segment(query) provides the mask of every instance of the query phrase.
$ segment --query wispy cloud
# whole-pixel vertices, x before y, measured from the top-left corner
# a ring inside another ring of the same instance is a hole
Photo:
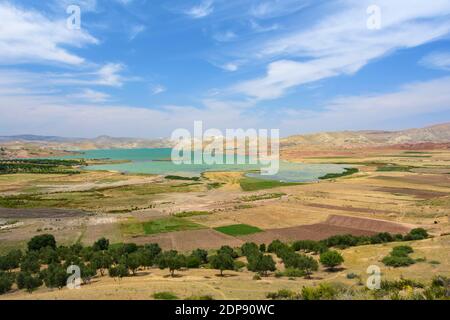
[[[285,115],[280,126],[290,129],[290,133],[295,133],[294,128],[298,132],[306,132],[356,129],[383,128],[390,125],[399,129],[399,121],[403,123],[416,119],[420,116],[450,111],[450,77],[446,77],[427,81],[408,84],[398,90],[389,93],[358,96],[351,96],[336,98],[329,102],[320,110],[283,109],[278,112]]]
[[[242,82],[233,87],[234,91],[259,99],[274,99],[283,96],[289,89],[299,85],[335,76],[346,74],[353,74],[370,62],[398,49],[415,47],[438,39],[450,33],[450,21],[446,15],[450,14],[450,2],[443,0],[438,0],[431,2],[424,2],[420,0],[400,0],[396,1],[382,0],[378,1],[382,11],[382,30],[369,30],[366,25],[367,18],[366,9],[372,2],[364,1],[343,0],[344,9],[327,16],[311,28],[298,30],[288,33],[282,37],[272,38],[242,54],[262,61],[278,59],[268,64],[265,76]]]
[[[106,102],[106,101],[110,100],[110,95],[107,94],[102,92],[97,91],[90,89],[85,89],[79,93],[68,95],[68,98],[73,99],[77,99],[89,102],[98,103]]]
[[[214,9],[213,2],[212,0],[203,0],[201,3],[188,9],[184,11],[184,13],[192,18],[197,19],[206,17],[213,13]]]
[[[156,84],[158,85],[152,85],[150,88],[152,94],[155,95],[162,93],[166,91],[167,91],[166,87],[162,86],[164,85]]]
[[[450,70],[450,52],[436,52],[428,55],[421,59],[419,63],[424,66],[431,68],[438,69],[446,70]]]
[[[146,27],[143,25],[135,25],[130,28],[129,37],[130,41],[134,40],[139,34],[146,30]]]
[[[286,15],[295,13],[300,10],[308,6],[313,1],[307,0],[267,0],[263,1],[257,1],[259,2],[250,9],[250,14],[257,18],[262,19],[272,18]]]
[[[0,5],[0,64],[11,64],[35,62],[46,63],[61,63],[71,65],[79,65],[86,61],[85,59],[69,51],[66,47],[81,47],[90,44],[97,44],[99,41],[84,30],[70,30],[66,25],[66,20],[51,20],[37,11],[27,10],[17,7],[7,2],[2,2]]]

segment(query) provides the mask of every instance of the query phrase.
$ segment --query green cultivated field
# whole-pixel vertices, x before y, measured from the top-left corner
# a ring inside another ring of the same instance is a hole
[[[278,187],[289,186],[299,185],[301,183],[289,183],[277,181],[259,179],[246,177],[240,180],[240,186],[243,191],[255,191],[274,188]]]
[[[214,228],[215,230],[228,235],[235,236],[247,235],[261,232],[264,231],[256,227],[244,224],[235,224],[237,225],[232,225]]]
[[[204,229],[205,227],[199,224],[194,223],[183,219],[174,217],[163,219],[146,222],[143,223],[143,228],[146,235],[171,232],[176,231],[180,231],[193,230]]]

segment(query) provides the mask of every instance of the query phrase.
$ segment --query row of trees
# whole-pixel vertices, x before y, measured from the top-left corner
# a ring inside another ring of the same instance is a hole
[[[45,173],[45,174],[50,173],[71,173],[71,174],[80,172],[73,169],[74,166],[86,165],[84,161],[74,160],[33,159],[19,159],[17,160],[0,160],[0,174],[30,173],[36,173],[40,174]]]
[[[82,281],[87,284],[93,277],[98,275],[103,276],[107,274],[112,277],[120,278],[136,274],[138,269],[156,267],[169,270],[171,276],[175,275],[176,271],[185,268],[210,268],[219,270],[221,276],[225,270],[237,270],[245,266],[248,270],[264,276],[277,270],[273,255],[277,256],[283,263],[285,267],[285,275],[290,275],[310,277],[312,273],[318,270],[319,263],[331,271],[343,263],[343,258],[338,251],[330,250],[331,247],[345,247],[375,242],[380,243],[399,240],[401,236],[393,236],[387,233],[383,233],[370,237],[357,237],[349,235],[335,236],[322,241],[296,241],[290,245],[277,240],[273,241],[267,248],[264,244],[246,243],[240,248],[234,249],[228,246],[224,246],[211,254],[205,250],[199,249],[193,251],[188,255],[182,254],[174,250],[163,251],[158,244],[150,244],[139,246],[133,243],[110,245],[109,240],[103,238],[98,240],[91,246],[85,247],[78,243],[71,246],[58,246],[53,235],[40,235],[33,238],[29,241],[27,251],[13,250],[0,257],[0,294],[9,291],[15,282],[19,289],[25,289],[31,292],[43,284],[52,288],[61,288],[65,286],[68,278],[67,270],[69,266],[75,265],[80,268]],[[415,229],[400,239],[404,240],[412,238],[416,239],[429,237],[424,229]],[[240,257],[246,257],[246,263],[236,259]],[[318,260],[313,255],[320,255]]]

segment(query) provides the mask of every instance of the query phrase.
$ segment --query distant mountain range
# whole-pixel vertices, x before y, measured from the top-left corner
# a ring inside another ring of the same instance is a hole
[[[444,144],[450,148],[450,122],[423,128],[398,131],[355,131],[327,132],[312,134],[290,136],[281,140],[281,150],[327,150],[390,147],[407,147],[411,145]],[[92,139],[84,138],[69,138],[53,136],[23,135],[0,136],[0,157],[9,158],[19,157],[21,158],[51,155],[64,153],[68,151],[77,151],[93,149],[107,149],[122,148],[126,149],[137,148],[155,148],[172,146],[171,140],[162,138],[154,139],[120,138],[105,136],[101,136]]]
[[[448,123],[440,124],[418,129],[411,129],[399,131],[355,131],[327,132],[303,135],[297,135],[282,139],[281,143],[284,148],[301,147],[315,147],[322,148],[327,147],[336,148],[375,147],[390,146],[410,144],[425,144],[430,143],[435,144],[450,143],[450,122]]]

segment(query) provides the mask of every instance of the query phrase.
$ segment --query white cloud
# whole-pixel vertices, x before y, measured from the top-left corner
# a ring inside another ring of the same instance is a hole
[[[213,38],[217,41],[220,42],[227,42],[235,40],[237,37],[237,36],[233,31],[229,30],[224,32],[214,34]]]
[[[89,102],[100,103],[108,101],[110,99],[110,95],[109,95],[105,93],[89,89],[85,89],[77,94],[69,95],[68,98],[84,100]]]
[[[238,70],[239,69],[239,65],[236,63],[232,62],[219,66],[223,69],[227,71],[233,72]]]
[[[415,47],[441,38],[450,32],[450,21],[446,15],[450,14],[450,2],[446,0],[436,0],[432,2],[427,2],[420,0],[379,0],[378,4],[381,8],[382,30],[369,30],[366,25],[368,17],[366,10],[372,1],[343,0],[344,9],[328,16],[310,29],[297,30],[282,37],[272,38],[248,52],[244,52],[245,57],[251,55],[256,59],[269,60],[278,59],[268,65],[266,75],[262,77],[237,84],[232,90],[259,99],[275,99],[285,94],[288,89],[303,84],[338,75],[355,73],[368,63],[398,49]]]
[[[278,17],[294,13],[308,6],[312,2],[309,0],[268,0],[264,1],[258,1],[258,4],[253,6],[250,11],[250,14],[257,18],[262,19],[266,19]]]
[[[419,63],[424,66],[431,68],[438,69],[446,70],[450,70],[450,52],[436,52],[428,55],[423,58]]]
[[[154,85],[150,88],[153,95],[155,95],[165,92],[167,89],[163,86],[159,84],[158,85]]]
[[[287,128],[291,133],[357,129],[365,130],[371,128],[384,128],[388,125],[395,124],[397,129],[402,126],[407,120],[415,119],[419,116],[441,113],[450,112],[450,77],[446,77],[428,81],[409,84],[404,86],[399,90],[391,93],[343,97],[332,100],[321,110],[308,111],[295,109],[285,109],[280,111],[284,118],[281,122],[281,127]],[[442,119],[443,122],[449,119]]]
[[[77,5],[81,7],[82,12],[89,11],[96,11],[97,9],[97,0],[56,0],[57,4],[64,9],[71,5]]]
[[[134,40],[138,35],[144,31],[145,31],[146,27],[143,25],[135,25],[130,28],[130,32],[129,37],[130,41]]]
[[[60,63],[72,65],[79,65],[85,62],[83,58],[75,54],[68,51],[67,47],[82,47],[89,44],[97,44],[98,40],[82,29],[80,30],[71,30],[67,28],[65,19],[57,20],[51,20],[36,11],[25,10],[15,6],[7,2],[1,2],[0,7],[0,64],[12,64],[33,62]]]
[[[196,19],[203,18],[213,13],[214,9],[213,2],[212,0],[203,0],[201,4],[192,7],[185,11],[184,13],[192,18]]]

